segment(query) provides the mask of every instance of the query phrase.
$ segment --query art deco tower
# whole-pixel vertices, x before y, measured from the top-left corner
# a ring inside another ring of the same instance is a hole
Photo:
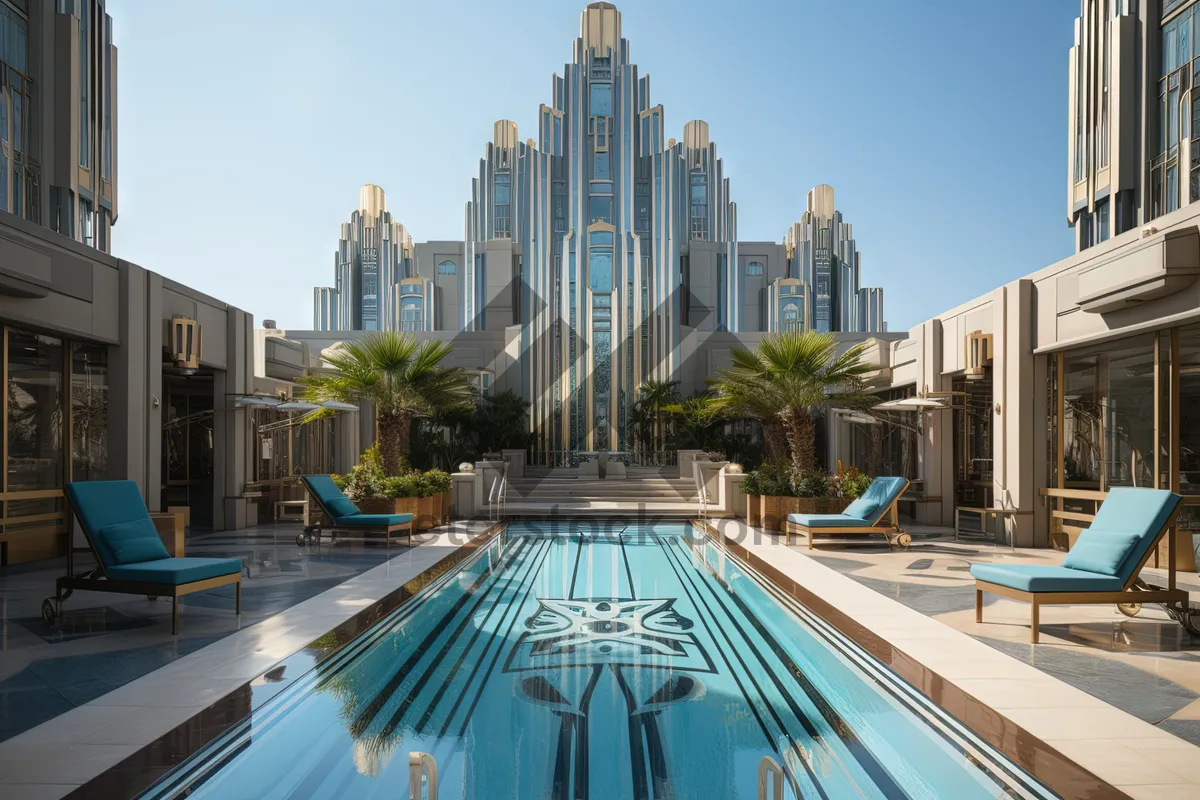
[[[360,190],[359,208],[351,214],[350,222],[342,224],[340,238],[334,260],[336,285],[332,287],[316,287],[314,291],[314,329],[331,331],[428,330],[425,310],[427,289],[415,275],[412,240],[402,223],[395,221],[387,210],[384,189],[369,183]]]
[[[649,77],[640,76],[621,33],[621,16],[612,4],[599,2],[586,7],[571,61],[553,81],[553,103],[540,107],[538,139],[521,142],[514,122],[497,122],[466,210],[465,275],[461,314],[465,330],[495,330],[497,326],[520,325],[520,357],[538,450],[629,449],[625,423],[639,385],[647,379],[672,380],[679,370],[682,299],[691,256],[715,262],[718,302],[711,328],[737,331],[740,300],[730,266],[736,264],[736,210],[705,121],[688,122],[681,142],[666,137],[663,107],[651,103]]]

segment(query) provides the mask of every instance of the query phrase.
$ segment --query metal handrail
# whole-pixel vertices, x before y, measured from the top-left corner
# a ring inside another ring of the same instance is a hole
[[[430,754],[412,750],[409,755],[409,800],[422,800],[422,778],[426,780],[428,800],[437,800],[438,792],[437,786],[438,780],[436,759]]]
[[[770,756],[765,756],[759,761],[758,774],[758,790],[757,794],[758,800],[768,800],[768,788],[771,790],[770,800],[783,800],[784,794],[784,773],[782,767]]]
[[[488,498],[490,521],[498,521],[505,516],[507,491],[507,462],[502,469],[500,475],[494,479]]]

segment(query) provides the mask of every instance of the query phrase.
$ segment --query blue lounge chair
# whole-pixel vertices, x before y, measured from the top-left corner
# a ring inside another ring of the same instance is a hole
[[[241,559],[170,557],[152,521],[137,484],[131,480],[73,482],[67,484],[65,493],[69,510],[68,531],[74,530],[72,519],[77,519],[97,560],[95,569],[76,575],[74,569],[74,547],[68,546],[67,576],[57,579],[56,597],[45,599],[42,609],[43,617],[49,625],[61,619],[63,602],[76,590],[148,595],[152,599],[163,596],[172,598],[172,635],[178,635],[178,603],[181,596],[229,584],[235,584],[235,613],[240,614],[242,563]]]
[[[865,493],[851,504],[840,514],[788,514],[786,534],[788,543],[793,533],[806,535],[808,539],[808,549],[813,549],[815,534],[840,536],[846,534],[883,534],[890,546],[908,547],[912,537],[898,526],[897,503],[909,484],[906,479],[898,477],[878,477],[873,480]]]
[[[364,514],[345,496],[328,475],[312,475],[301,478],[307,490],[315,500],[328,521],[331,532],[352,531],[382,535],[388,549],[394,533],[404,530],[407,534],[408,544],[412,544],[414,521],[412,514]],[[319,538],[322,526],[318,524],[309,527],[296,539],[301,545],[314,537]]]
[[[1082,532],[1060,566],[1001,564],[974,564],[970,573],[976,580],[976,622],[982,622],[983,596],[985,592],[1031,603],[1031,642],[1039,641],[1039,606],[1053,604],[1116,604],[1122,606],[1158,603],[1187,615],[1188,593],[1175,587],[1174,536],[1169,539],[1169,584],[1167,588],[1149,586],[1139,579],[1139,573],[1160,540],[1173,525],[1180,506],[1181,497],[1169,491],[1144,488],[1120,487],[1109,490],[1089,528]]]

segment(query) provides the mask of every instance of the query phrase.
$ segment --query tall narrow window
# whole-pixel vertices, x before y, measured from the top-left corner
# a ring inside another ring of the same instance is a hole
[[[10,329],[8,340],[8,398],[6,423],[8,434],[8,487],[9,491],[58,488],[62,486],[63,427],[63,343],[59,339],[34,333]],[[6,515],[13,516],[11,509],[5,508]]]
[[[6,92],[0,92],[0,209],[7,211],[13,211],[9,204],[8,181],[10,157],[10,146],[8,100]]]
[[[113,136],[112,125],[112,52],[109,46],[111,39],[111,26],[106,20],[106,39],[103,53],[104,63],[103,134],[101,177],[105,179],[111,179],[112,167]]]
[[[90,152],[89,59],[89,7],[92,0],[81,0],[78,5],[80,11],[79,22],[79,75],[80,85],[79,162],[84,167],[90,166]]]
[[[1111,15],[1106,7],[1102,10],[1103,18],[1102,32],[1101,89],[1100,128],[1097,145],[1098,165],[1105,168],[1108,164],[1109,156],[1109,122],[1110,100],[1111,45],[1110,22]]]
[[[594,117],[613,117],[612,100],[612,83],[591,83],[590,88],[590,115]]]
[[[95,246],[94,231],[94,217],[92,204],[88,201],[81,198],[79,202],[79,229],[81,237],[81,241],[88,246]]]
[[[108,438],[108,348],[104,346],[75,343],[71,349],[71,450],[72,480],[100,480],[107,477]]]

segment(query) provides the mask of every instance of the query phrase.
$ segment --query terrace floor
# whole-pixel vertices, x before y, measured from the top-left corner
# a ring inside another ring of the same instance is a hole
[[[1200,637],[1193,638],[1156,606],[1145,606],[1136,618],[1126,617],[1111,605],[1041,607],[1041,644],[1029,643],[1030,610],[1028,604],[986,594],[983,624],[974,622],[974,582],[968,571],[974,563],[1060,564],[1066,553],[1043,549],[1015,549],[983,542],[955,541],[947,528],[908,526],[915,539],[908,551],[891,551],[883,544],[829,545],[811,550],[800,536],[791,547],[865,586],[964,633],[1187,741],[1200,745]],[[1178,573],[1177,583],[1192,593],[1193,602],[1200,601],[1200,578],[1194,573]],[[1146,569],[1142,575],[1165,586],[1166,570]]]
[[[170,602],[111,594],[79,593],[66,604],[67,616],[61,632],[46,629],[38,609],[64,567],[52,562],[0,570],[0,743],[0,780],[20,796],[59,797],[124,759],[134,758],[172,726],[219,713],[243,716],[250,706],[223,707],[233,689],[245,683],[256,704],[287,683],[259,684],[297,651],[488,527],[482,520],[418,536],[420,547],[384,548],[351,543],[302,547],[294,544],[298,526],[285,524],[189,537],[188,554],[239,557],[246,566],[242,618],[232,615],[232,591],[187,597],[181,607],[181,636],[169,635]],[[1041,645],[1030,645],[1028,606],[988,595],[984,624],[975,624],[970,564],[988,562],[1059,563],[1062,553],[953,541],[947,529],[909,526],[916,539],[908,551],[891,551],[884,545],[834,545],[810,551],[800,538],[785,552],[796,580],[808,580],[811,590],[866,619],[936,628],[923,655],[920,640],[905,641],[921,659],[947,659],[944,647],[963,648],[971,641],[928,621],[935,620],[991,647],[1002,673],[984,675],[992,692],[1035,684],[1009,656],[1045,674],[1124,712],[1109,726],[1142,725],[1145,750],[1132,755],[1107,732],[1099,744],[1129,761],[1130,776],[1118,782],[1142,785],[1149,759],[1168,758],[1170,766],[1154,779],[1175,794],[1129,792],[1134,797],[1193,797],[1200,767],[1175,761],[1196,751],[1176,738],[1200,745],[1200,645],[1156,608],[1148,607],[1131,620],[1109,606],[1044,607]],[[1027,702],[1004,698],[1020,707],[1006,714],[1080,762],[1094,761],[1092,732],[1059,732],[1064,720],[1034,718]],[[714,523],[730,538],[756,539],[765,558],[778,561],[779,538],[747,529],[737,520]],[[1068,714],[1075,728],[1106,718],[1102,707]],[[1179,582],[1200,601],[1200,578],[1183,574]],[[900,603],[915,622],[887,610],[885,598]],[[852,597],[836,584],[853,585],[878,593]],[[60,754],[68,748],[78,755],[66,774]],[[967,673],[990,660],[975,653]],[[808,568],[795,553],[835,572]],[[144,774],[147,765],[128,768]]]
[[[297,523],[282,523],[235,531],[189,534],[185,548],[188,556],[240,558],[243,562],[242,616],[233,615],[234,586],[227,586],[181,598],[179,637],[170,635],[171,601],[122,594],[77,592],[65,603],[62,627],[50,629],[40,617],[41,602],[54,591],[55,579],[66,573],[65,558],[0,569],[0,743],[243,629],[253,626],[408,551],[408,547],[345,542],[300,546],[294,540],[302,527]],[[418,534],[415,542],[432,537]]]

